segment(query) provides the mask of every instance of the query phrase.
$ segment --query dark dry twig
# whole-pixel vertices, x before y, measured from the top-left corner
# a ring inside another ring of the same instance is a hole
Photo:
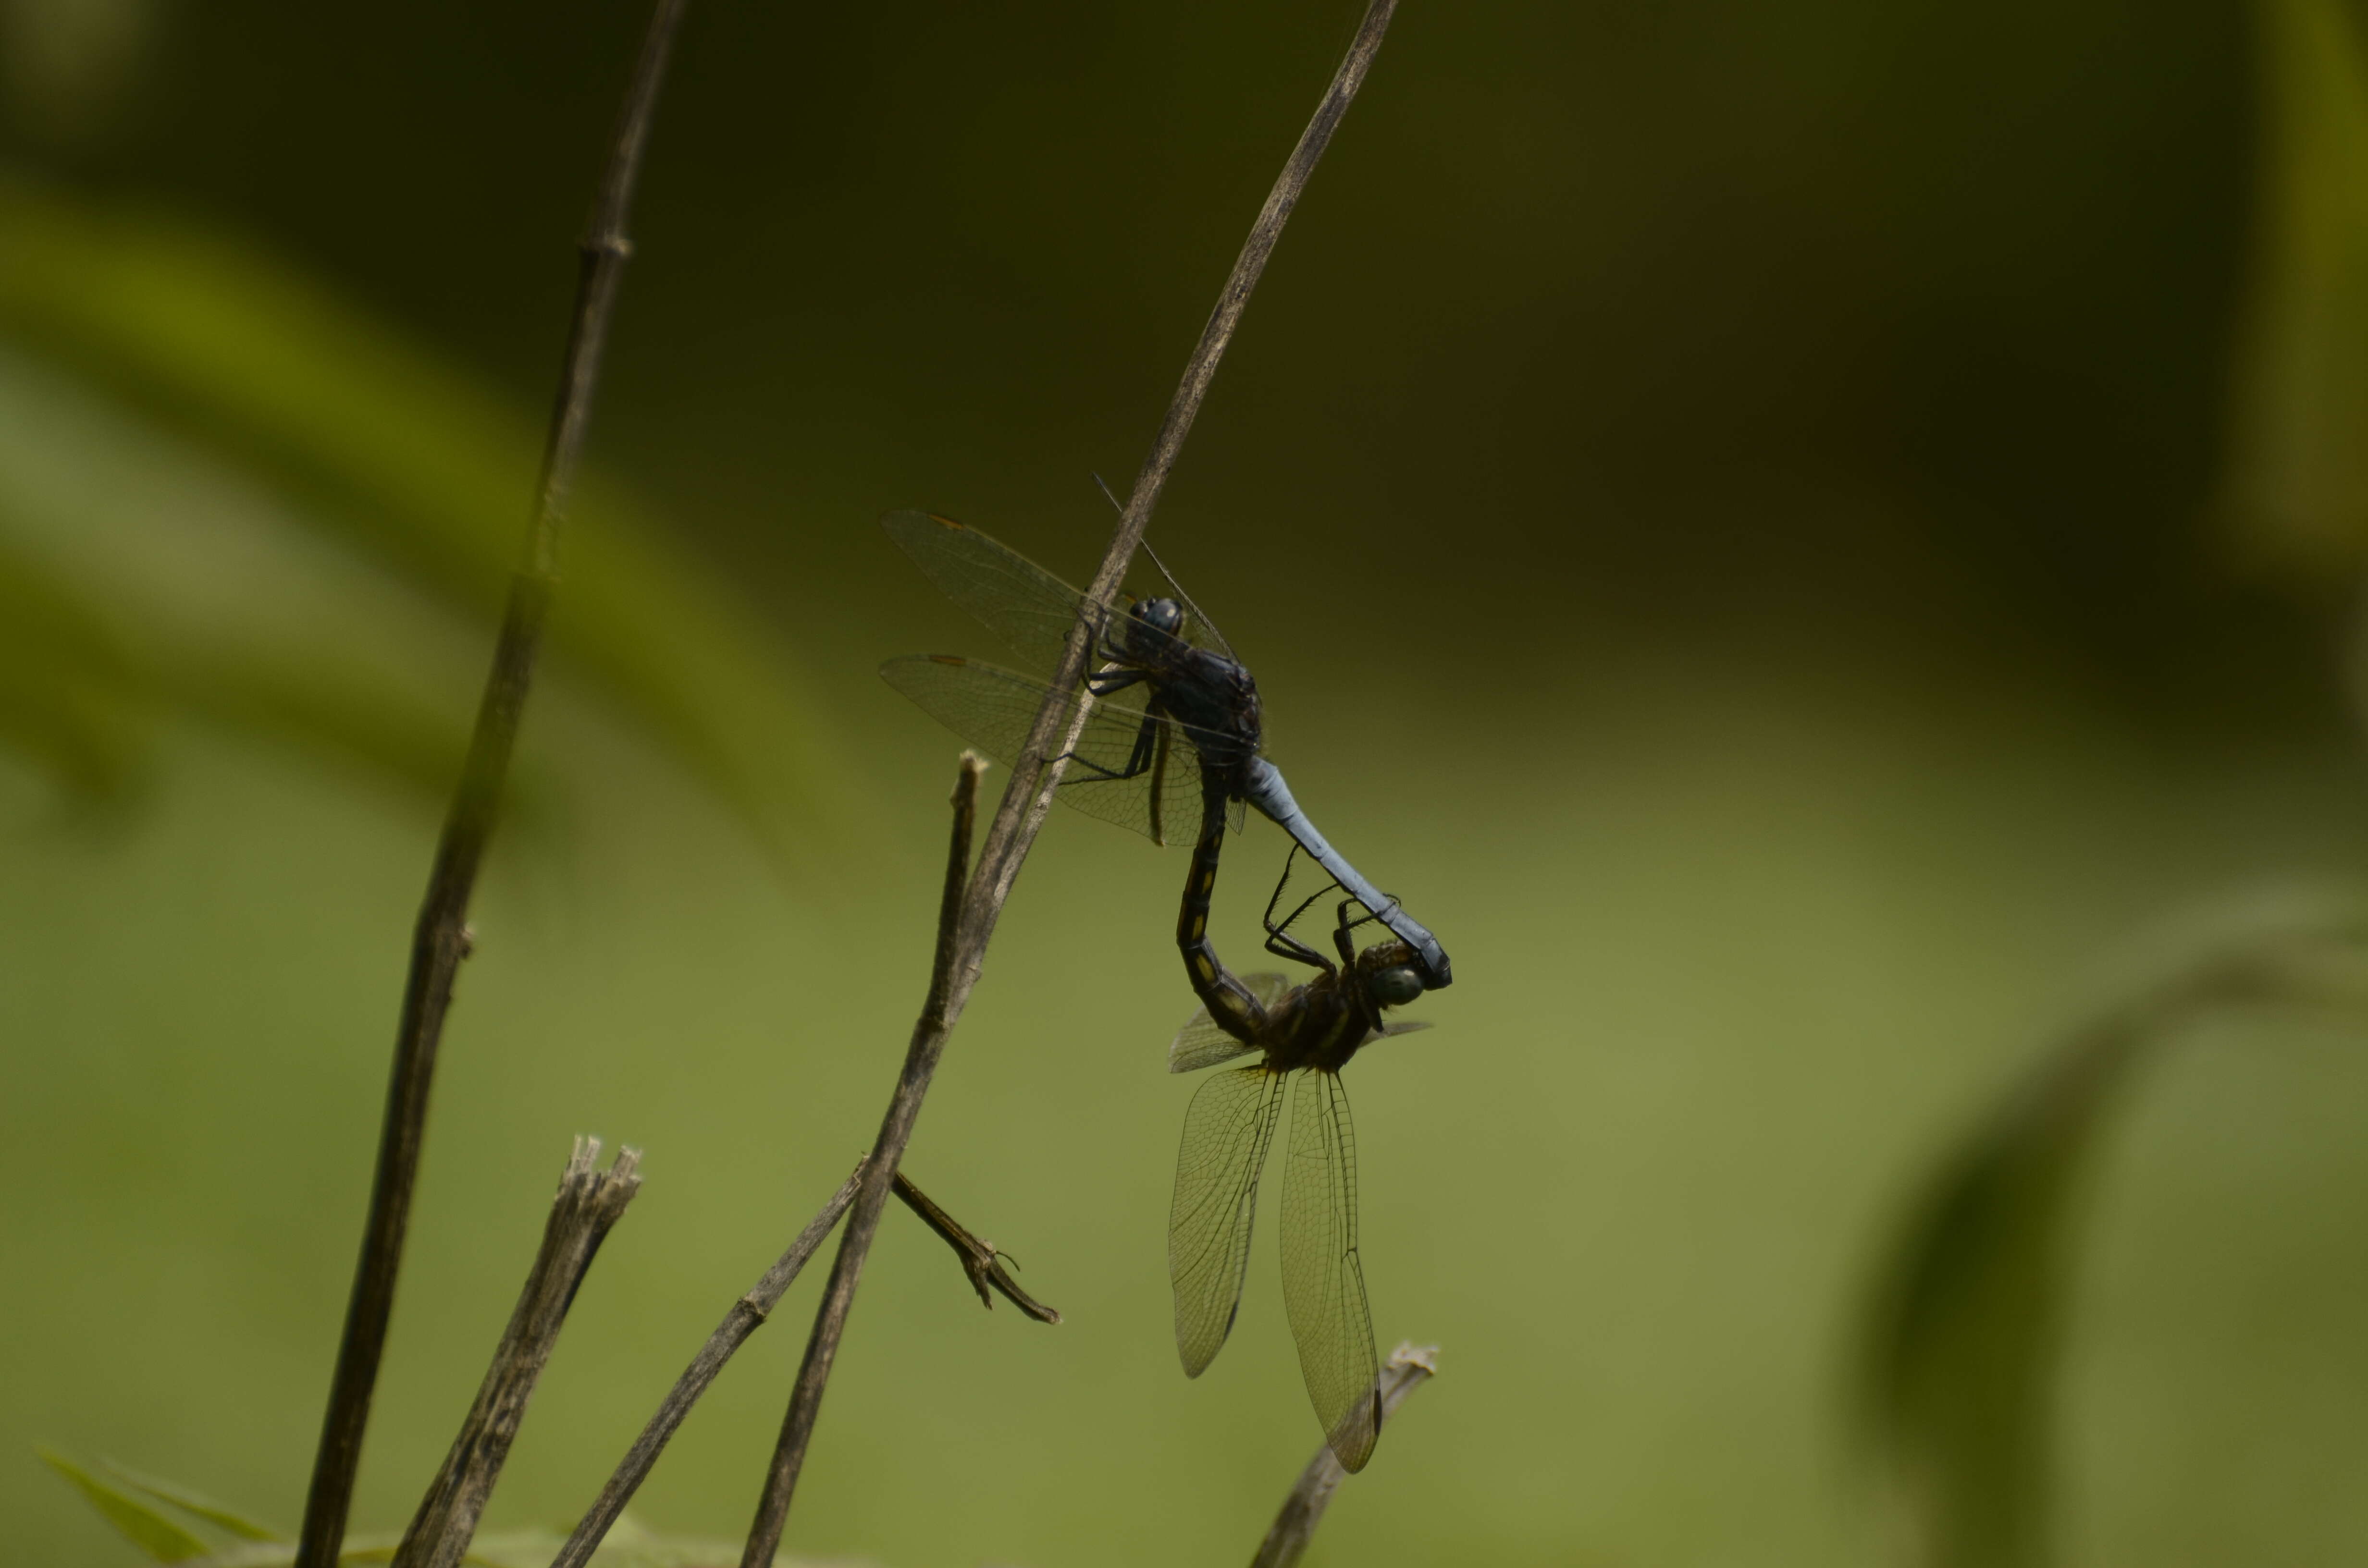
[[[990,1288],[1007,1298],[1026,1315],[1045,1324],[1062,1323],[1060,1312],[1034,1300],[1010,1277],[1002,1261],[1006,1255],[960,1224],[899,1171],[894,1181],[894,1193],[953,1249],[967,1278],[985,1307],[992,1310]]]
[[[562,1176],[537,1256],[472,1407],[394,1555],[394,1568],[455,1568],[466,1552],[570,1307],[600,1244],[640,1187],[639,1151],[625,1147],[606,1173],[594,1169],[600,1141],[579,1136]]]
[[[1335,1492],[1347,1473],[1327,1444],[1319,1448],[1283,1504],[1254,1559],[1252,1568],[1288,1568],[1303,1555]],[[1401,1342],[1385,1363],[1375,1381],[1382,1399],[1383,1420],[1386,1420],[1408,1394],[1436,1373],[1437,1346],[1417,1347],[1409,1342]]]
[[[341,1546],[394,1295],[413,1190],[421,1157],[431,1079],[457,971],[472,943],[465,921],[471,895],[495,820],[553,586],[557,531],[577,472],[613,303],[630,246],[625,225],[657,94],[685,0],[659,0],[631,83],[581,257],[578,295],[542,464],[538,506],[521,567],[513,577],[501,629],[461,778],[455,788],[416,926],[369,1212],[300,1534],[296,1568],[334,1568]]]
[[[650,1472],[668,1441],[733,1355],[760,1327],[854,1199],[864,1164],[860,1161],[856,1169],[757,1284],[734,1303],[661,1403],[553,1562],[552,1568],[584,1568]]]
[[[848,1233],[865,1221],[865,1195],[878,1195],[868,1218],[874,1232],[912,1123],[907,1114],[901,1134],[892,1139],[898,1106],[915,1072],[915,1060],[935,1020],[940,1029],[953,983],[957,933],[970,862],[979,780],[988,764],[976,752],[962,752],[951,798],[952,822],[930,984],[889,1118],[867,1160]],[[838,1343],[838,1335],[871,1236],[866,1234],[863,1247],[852,1253],[844,1235],[802,1362],[766,1487],[743,1556],[744,1568],[765,1568],[773,1562],[798,1466]]]
[[[1154,507],[1252,291],[1318,160],[1366,75],[1395,9],[1395,0],[1371,0],[1349,49],[1253,225],[1187,366],[1112,540],[1085,594],[1083,608],[1012,772],[967,885],[956,898],[960,862],[950,872],[931,984],[837,1253],[742,1557],[741,1568],[766,1568],[777,1548],[861,1269],[930,1081],[983,966],[984,954],[1014,882],[1052,804],[1065,757],[1090,710],[1090,699],[1077,703],[1064,734],[1061,710],[1078,688],[1102,617],[1143,537]]]
[[[736,1301],[666,1397],[553,1562],[551,1568],[585,1568],[651,1471],[672,1437],[730,1358],[763,1324],[853,1200],[866,1161],[859,1161],[854,1172],[757,1284]],[[951,1218],[900,1173],[894,1190],[955,1252],[972,1283],[985,1301],[990,1285],[1039,1322],[1059,1323],[1060,1313],[1027,1296],[1001,1267],[1001,1255]]]

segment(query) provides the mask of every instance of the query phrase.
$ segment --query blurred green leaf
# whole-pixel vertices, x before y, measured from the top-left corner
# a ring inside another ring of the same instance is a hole
[[[1889,1471],[1906,1561],[1936,1568],[2032,1568],[2047,1562],[2052,1406],[2083,1175],[2127,1083],[2202,1014],[2233,1005],[2359,1006],[2368,996],[2368,916],[2349,902],[2240,901],[2176,944],[2180,952],[2046,1049],[1980,1116],[1926,1181],[1922,1198],[1881,1261],[1859,1349],[1863,1411]]]
[[[2252,274],[2240,343],[2226,506],[2243,538],[2260,553],[2307,570],[2348,575],[2368,552],[2368,57],[2341,0],[2262,0],[2257,8],[2267,110]]]
[[[116,1481],[246,1540],[272,1543],[288,1539],[280,1533],[179,1484],[138,1473],[109,1460],[98,1461]]]
[[[147,744],[146,685],[101,608],[61,574],[54,574],[0,533],[0,741],[28,754],[82,796],[104,799],[120,793],[135,772]]]
[[[77,1488],[109,1523],[154,1562],[179,1562],[201,1559],[209,1553],[207,1544],[167,1516],[129,1492],[50,1449],[42,1448],[36,1450],[45,1462]]]
[[[108,1520],[155,1562],[201,1564],[203,1568],[292,1568],[297,1544],[250,1518],[176,1483],[147,1477],[102,1460],[107,1476],[44,1447],[36,1450],[44,1461],[79,1489]],[[629,1515],[617,1522],[592,1559],[597,1568],[723,1568],[738,1561],[741,1543],[717,1539],[663,1535],[649,1531]],[[545,1568],[564,1544],[565,1535],[544,1529],[528,1529],[480,1536],[461,1561],[477,1568]],[[142,1493],[242,1539],[237,1543],[216,1550],[133,1493]],[[391,1561],[400,1543],[400,1535],[349,1536],[339,1554],[339,1562],[366,1562]],[[797,1568],[809,1561],[778,1553],[773,1561],[781,1568]]]
[[[212,465],[256,494],[179,523],[196,538],[237,508],[388,573],[472,635],[470,676],[436,680],[430,696],[395,697],[401,679],[364,681],[336,617],[294,615],[311,586],[285,569],[234,582],[200,558],[196,584],[91,539],[81,499],[16,479],[9,467],[58,466],[47,450],[0,451],[0,479],[20,493],[0,498],[19,515],[53,502],[48,534],[84,556],[83,595],[110,608],[127,586],[142,615],[161,604],[184,618],[182,643],[153,666],[180,676],[170,695],[202,706],[214,694],[231,716],[355,752],[403,777],[449,785],[455,738],[472,709],[498,605],[529,517],[540,450],[540,426],[285,264],[224,233],[152,213],[92,208],[28,185],[0,182],[0,346],[16,343],[20,382],[64,374],[118,405],[82,419],[85,450],[112,487],[107,528],[142,540],[188,506],[169,486],[130,506],[144,468]],[[673,547],[630,497],[595,474],[586,476],[564,534],[554,645],[728,801],[785,858],[803,858],[815,814],[850,808],[830,768],[818,710],[801,688],[783,648],[731,590]],[[272,636],[225,635],[258,611]]]
[[[448,792],[463,746],[467,695],[483,640],[336,545],[313,538],[302,517],[252,483],[63,376],[0,347],[0,602],[15,610],[0,637],[11,665],[0,687],[16,737],[83,794],[112,793],[138,766],[153,717],[176,708],[352,759],[435,798]]]

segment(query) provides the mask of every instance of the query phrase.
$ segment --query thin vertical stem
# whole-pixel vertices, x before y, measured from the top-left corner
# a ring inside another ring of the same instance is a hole
[[[1123,577],[1238,322],[1282,230],[1349,106],[1360,87],[1395,13],[1396,0],[1370,0],[1357,32],[1250,230],[1187,365],[1112,539],[1085,596],[1086,610],[1071,636],[1011,775],[957,908],[948,890],[952,926],[940,919],[938,964],[833,1267],[742,1557],[740,1568],[768,1568],[779,1543],[857,1285],[928,1085],[975,982],[1000,912],[1051,806],[1066,756],[1090,706],[1077,703],[1064,733],[1062,712],[1081,684],[1095,626]]]
[[[975,752],[963,752],[951,800],[952,822],[937,938],[927,1000],[886,1120],[860,1175],[862,1178],[802,1362],[768,1478],[743,1557],[744,1567],[770,1568],[822,1392],[829,1375],[862,1261],[882,1213],[911,1126],[908,1113],[898,1136],[898,1108],[909,1093],[916,1105],[918,1094],[910,1087],[922,1040],[942,1028],[957,951],[955,939],[969,874],[979,781],[987,765]],[[860,1248],[848,1244],[855,1225],[870,1225]],[[865,1213],[864,1196],[876,1192],[879,1199]]]
[[[457,972],[472,944],[466,919],[473,887],[495,826],[552,592],[558,529],[577,473],[614,301],[630,244],[625,225],[660,85],[686,0],[658,0],[625,101],[581,256],[578,294],[542,462],[537,506],[521,566],[515,574],[463,768],[451,800],[415,928],[369,1210],[300,1535],[296,1568],[333,1568],[341,1547],[393,1301],[424,1137],[434,1069]]]

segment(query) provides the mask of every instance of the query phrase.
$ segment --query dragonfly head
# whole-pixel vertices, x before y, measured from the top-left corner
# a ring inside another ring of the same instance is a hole
[[[1179,602],[1173,598],[1160,597],[1138,601],[1129,608],[1126,633],[1131,651],[1144,654],[1155,654],[1181,636],[1186,614]]]
[[[1357,954],[1356,967],[1368,995],[1378,1006],[1390,1007],[1404,1006],[1418,998],[1426,988],[1412,950],[1403,942],[1380,943]]]

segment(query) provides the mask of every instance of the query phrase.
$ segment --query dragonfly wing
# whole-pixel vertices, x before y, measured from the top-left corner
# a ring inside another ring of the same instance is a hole
[[[1230,1061],[1259,1049],[1237,1040],[1216,1024],[1204,1007],[1196,1012],[1170,1044],[1167,1070],[1172,1074],[1189,1073]]]
[[[1281,1104],[1283,1075],[1260,1064],[1227,1070],[1204,1080],[1188,1109],[1178,1163],[1167,1240],[1178,1348],[1186,1375],[1196,1378],[1212,1360],[1231,1330],[1245,1278],[1259,1176]]]
[[[1344,1086],[1337,1073],[1310,1070],[1299,1074],[1282,1200],[1282,1247],[1285,1301],[1307,1390],[1335,1457],[1350,1472],[1362,1469],[1373,1450],[1381,1421],[1376,1350],[1357,1243],[1356,1181],[1353,1131]]]
[[[941,591],[1004,639],[1012,649],[1049,669],[1058,660],[1080,612],[1082,596],[1070,585],[986,535],[950,519],[916,510],[899,510],[882,517],[882,528]]]
[[[1171,1042],[1167,1070],[1172,1074],[1189,1073],[1224,1062],[1260,1048],[1242,1043],[1213,1021],[1205,1006],[1197,1011]],[[1289,990],[1289,978],[1278,973],[1262,972],[1238,977],[1264,1006],[1270,1007]]]
[[[1057,798],[1087,813],[1143,834],[1162,844],[1190,840],[1199,824],[1199,752],[1194,727],[1112,700],[1096,699],[1076,735]],[[882,678],[973,746],[1008,767],[1015,763],[1050,687],[1033,677],[951,655],[918,655],[890,660],[880,668]],[[1064,695],[1056,740],[1075,723],[1082,694]]]
[[[1271,971],[1259,971],[1238,977],[1264,1006],[1271,1011],[1292,988],[1292,982],[1287,974]]]
[[[940,590],[1003,638],[1015,651],[1047,668],[1056,662],[1081,611],[1084,596],[1067,583],[985,534],[952,519],[909,508],[883,516],[882,528]],[[1214,626],[1154,557],[1155,567],[1190,613],[1180,642],[1234,657],[1231,650]],[[1112,615],[1124,615],[1133,599],[1122,592],[1111,607]]]

